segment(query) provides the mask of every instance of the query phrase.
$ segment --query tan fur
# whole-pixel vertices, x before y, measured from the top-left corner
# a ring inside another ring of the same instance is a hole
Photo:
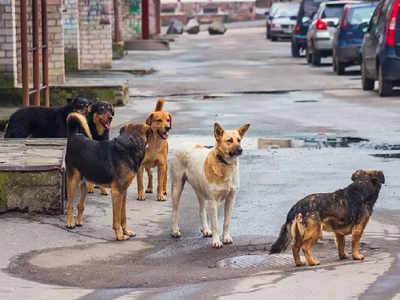
[[[164,104],[164,98],[159,98],[156,104],[155,111],[149,114],[145,122],[152,128],[152,133],[148,140],[148,148],[147,146],[145,157],[139,170],[137,176],[137,181],[138,193],[137,200],[145,200],[145,193],[153,193],[153,181],[152,168],[158,167],[158,176],[157,199],[159,201],[165,201],[167,192],[166,185],[167,187],[168,151],[168,141],[160,136],[165,130],[165,128],[172,128],[172,117],[170,113],[162,111]],[[143,174],[145,169],[148,175],[148,185],[146,191],[144,191]]]

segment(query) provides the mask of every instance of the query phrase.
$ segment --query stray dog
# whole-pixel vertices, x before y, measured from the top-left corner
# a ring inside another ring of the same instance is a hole
[[[215,147],[211,150],[201,146],[196,146],[191,148],[175,151],[174,160],[171,165],[171,181],[173,208],[172,215],[172,236],[177,238],[181,236],[178,224],[178,208],[181,195],[186,181],[188,181],[195,191],[199,201],[200,215],[200,219],[202,227],[202,232],[204,237],[212,237],[212,247],[217,248],[221,248],[222,244],[219,237],[218,228],[218,205],[225,201],[224,208],[225,212],[223,230],[223,244],[229,244],[233,242],[229,230],[231,216],[236,194],[239,188],[239,157],[242,153],[241,142],[250,125],[248,124],[242,126],[236,130],[226,130],[218,123],[214,123],[214,134],[216,141]],[[208,202],[211,225],[211,231],[209,230],[205,205]]]
[[[34,138],[63,138],[67,137],[66,118],[72,112],[77,112],[86,115],[89,103],[87,99],[83,98],[77,98],[73,99],[67,99],[68,103],[64,106],[53,108],[34,106],[19,109],[11,115],[5,135],[5,138],[25,138],[29,137]]]
[[[109,140],[109,135],[111,124],[114,114],[114,109],[113,105],[107,102],[101,101],[97,102],[89,105],[87,120],[88,118],[88,123],[93,139],[98,141]],[[88,193],[94,193],[94,185],[89,183],[88,188]],[[104,195],[108,195],[107,191],[104,187],[100,186],[101,194]]]
[[[115,232],[117,240],[125,240],[135,235],[135,233],[127,229],[126,218],[126,204],[127,190],[134,178],[144,157],[147,137],[151,132],[150,126],[143,124],[138,124],[130,123],[121,128],[119,136],[110,141],[98,141],[90,139],[91,135],[85,118],[79,114],[73,113],[67,118],[67,125],[69,129],[69,135],[65,159],[68,193],[67,216],[67,228],[72,228],[83,225],[83,215],[87,193],[87,182],[98,184],[104,186],[111,187],[113,214],[113,228]],[[80,182],[81,193],[76,221],[74,220],[73,211],[74,198],[77,187]],[[84,128],[85,135],[79,133],[78,128]]]
[[[374,205],[378,197],[381,187],[385,182],[385,178],[383,172],[374,170],[357,170],[352,176],[353,183],[343,189],[338,190],[332,193],[328,193],[312,194],[297,202],[289,211],[286,222],[282,227],[278,238],[270,249],[270,253],[279,253],[285,250],[293,239],[292,251],[296,266],[302,266],[306,264],[300,258],[299,251],[302,249],[309,265],[318,265],[320,262],[312,257],[311,246],[319,240],[323,231],[333,232],[335,236],[335,241],[340,259],[345,259],[349,257],[345,252],[345,235],[352,234],[352,256],[354,260],[361,260],[365,258],[359,252],[360,239],[372,213]]]
[[[138,193],[137,200],[145,200],[143,177],[143,173],[145,168],[148,175],[148,185],[145,193],[153,193],[153,181],[152,168],[157,167],[158,169],[158,176],[157,199],[159,201],[165,201],[167,193],[166,188],[167,184],[168,154],[168,133],[172,126],[172,117],[170,113],[162,111],[164,104],[164,99],[161,98],[157,100],[155,111],[150,113],[145,122],[151,127],[152,133],[149,139],[145,157],[137,175],[137,181]]]

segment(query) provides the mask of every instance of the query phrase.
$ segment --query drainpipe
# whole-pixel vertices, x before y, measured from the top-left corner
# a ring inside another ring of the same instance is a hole
[[[149,0],[142,0],[142,20],[141,18],[142,24],[142,37],[145,41],[146,40],[150,38],[150,30],[149,25],[150,27],[149,17],[150,19],[149,10]]]
[[[114,41],[117,43],[121,42],[120,41],[120,31],[119,14],[119,0],[115,0],[113,1],[114,5]]]

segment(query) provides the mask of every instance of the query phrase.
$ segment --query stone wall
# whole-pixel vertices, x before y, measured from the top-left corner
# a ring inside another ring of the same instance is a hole
[[[79,61],[80,69],[87,70],[111,68],[112,64],[112,27],[111,23],[112,7],[112,0],[79,0],[79,34],[80,52]]]
[[[16,61],[16,54],[15,31],[15,8],[12,4],[12,0],[0,0],[0,87],[14,87],[16,83],[16,72],[17,68]]]

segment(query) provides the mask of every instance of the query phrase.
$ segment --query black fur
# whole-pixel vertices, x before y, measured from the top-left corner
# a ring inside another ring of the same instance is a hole
[[[82,134],[74,134],[68,139],[66,155],[65,159],[67,168],[67,172],[72,172],[73,169],[78,169],[82,176],[91,182],[99,184],[110,184],[121,173],[120,169],[124,164],[136,173],[144,157],[146,141],[139,133],[135,134],[124,130],[119,136],[110,141],[101,141],[91,140]]]
[[[279,253],[285,250],[290,243],[291,238],[290,233],[290,226],[297,215],[301,213],[304,225],[309,216],[319,221],[332,217],[341,221],[337,222],[333,219],[327,223],[334,230],[339,230],[350,225],[355,225],[360,223],[362,217],[372,215],[373,209],[380,192],[381,186],[384,182],[384,177],[382,172],[377,172],[375,176],[364,175],[359,177],[352,177],[353,183],[343,189],[338,190],[333,193],[328,193],[312,194],[297,202],[289,211],[286,219],[286,223],[282,225],[279,237],[271,247],[270,253]]]
[[[41,107],[33,106],[19,109],[10,117],[6,133],[4,138],[25,138],[29,137],[36,138],[63,138],[67,137],[66,119],[69,113],[80,110],[87,110],[88,100],[84,98],[74,98],[76,99],[69,100],[67,104],[63,106],[54,108]]]
[[[101,135],[97,132],[96,125],[95,125],[93,117],[95,113],[99,114],[104,113],[108,114],[111,123],[112,119],[114,115],[114,109],[113,105],[107,102],[101,101],[91,104],[91,108],[89,113],[88,114],[88,122],[90,130],[94,140],[109,140],[109,136],[110,130],[106,128],[105,129],[103,134]],[[99,110],[102,106],[106,109],[103,111]]]

